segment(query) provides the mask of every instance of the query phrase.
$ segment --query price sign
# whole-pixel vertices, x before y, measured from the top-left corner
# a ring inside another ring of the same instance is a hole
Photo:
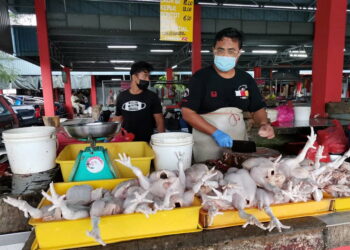
[[[160,5],[160,40],[167,41],[192,42],[193,36],[193,18],[194,0],[161,0]]]

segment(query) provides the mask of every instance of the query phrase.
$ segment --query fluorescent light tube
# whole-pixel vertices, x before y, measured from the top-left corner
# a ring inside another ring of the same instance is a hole
[[[296,10],[299,8],[296,6],[290,6],[274,5],[264,5],[264,8],[268,8],[283,9],[287,9]]]
[[[134,63],[134,61],[132,60],[110,60],[111,63]]]
[[[269,45],[258,45],[258,47],[283,47],[283,45],[271,45],[267,44]]]
[[[170,49],[163,49],[165,50],[159,49],[151,49],[150,52],[155,53],[171,53],[174,51]]]
[[[278,52],[275,50],[253,50],[252,53],[261,54],[275,54]]]
[[[174,69],[178,67],[178,66],[179,65],[175,65],[170,68]]]
[[[199,5],[203,5],[212,6],[216,6],[217,4],[218,3],[204,2],[198,2]]]
[[[306,51],[304,50],[292,50],[290,51],[289,52],[289,53],[294,54],[306,54]]]
[[[132,68],[128,67],[114,67],[115,70],[129,70]]]
[[[248,7],[255,8],[259,8],[259,5],[244,4],[240,4],[226,3],[221,4],[224,6],[231,7]]]
[[[110,49],[136,49],[137,47],[137,45],[108,45],[107,47]]]
[[[292,53],[288,55],[291,57],[298,57],[307,58],[308,57],[307,54],[292,54]]]

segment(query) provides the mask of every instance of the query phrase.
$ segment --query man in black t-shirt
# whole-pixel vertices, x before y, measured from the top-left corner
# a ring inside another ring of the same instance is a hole
[[[122,127],[126,129],[128,132],[132,132],[135,136],[135,141],[146,141],[148,143],[155,127],[158,132],[164,132],[164,121],[160,101],[157,95],[153,92],[148,90],[150,78],[150,73],[154,68],[147,62],[140,61],[133,64],[130,71],[131,79],[131,85],[130,89],[120,93],[118,97],[117,97],[115,117],[112,121],[117,121],[122,122]]]
[[[196,161],[202,161],[214,157],[218,157],[218,151],[214,154],[210,154],[215,148],[228,147],[232,147],[233,139],[247,139],[243,118],[242,111],[247,111],[251,112],[256,123],[260,126],[259,135],[270,139],[274,137],[274,131],[268,122],[264,101],[254,80],[249,74],[241,70],[235,68],[242,46],[242,36],[240,32],[232,28],[226,28],[216,34],[215,40],[213,46],[214,60],[214,64],[210,66],[197,71],[190,80],[189,87],[186,91],[182,104],[182,113],[183,117],[194,129],[194,155]],[[196,154],[201,156],[196,157]]]

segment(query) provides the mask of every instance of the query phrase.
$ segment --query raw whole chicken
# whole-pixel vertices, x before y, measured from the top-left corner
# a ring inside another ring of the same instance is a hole
[[[156,210],[166,210],[172,208],[183,206],[188,206],[192,204],[194,198],[195,192],[188,190],[185,193],[186,187],[186,176],[184,171],[183,160],[183,153],[177,153],[178,161],[178,171],[176,172],[165,170],[156,171],[152,173],[149,177],[144,176],[140,169],[136,167],[132,166],[130,158],[120,154],[118,162],[122,164],[131,170],[137,176],[139,184],[142,188],[148,192],[155,200]]]
[[[299,164],[303,162],[309,149],[314,148],[314,144],[316,140],[317,135],[314,132],[314,130],[311,126],[311,133],[309,137],[308,135],[308,140],[305,145],[301,152],[299,153],[297,157],[293,158],[286,158],[281,160],[278,166],[278,172],[279,172],[285,176],[286,178],[290,178],[294,177],[300,179],[305,179],[309,178],[309,171],[308,171]]]
[[[195,194],[192,188],[186,190],[186,177],[183,166],[183,153],[177,153],[179,171],[170,171],[164,170],[153,172],[149,177],[143,176],[142,172],[136,167],[132,166],[130,158],[120,154],[119,162],[125,165],[133,171],[138,178],[134,180],[128,180],[118,185],[111,191],[100,188],[94,189],[89,185],[79,185],[69,188],[65,195],[57,195],[52,182],[50,185],[50,193],[42,192],[43,196],[53,204],[39,209],[31,207],[26,201],[14,199],[10,197],[5,198],[4,201],[11,205],[16,207],[23,211],[25,215],[36,219],[51,220],[72,220],[90,217],[92,225],[92,230],[87,232],[87,235],[93,238],[102,245],[105,245],[100,235],[99,222],[102,216],[118,214],[129,214],[137,212],[145,214],[146,217],[161,210],[169,210],[178,207],[192,206]],[[199,189],[204,182],[197,177],[198,183],[194,182],[193,185]],[[207,176],[210,171],[206,168]],[[210,172],[210,178],[214,175]]]
[[[247,160],[243,162],[242,166],[250,171],[250,175],[253,179],[258,187],[261,187],[269,191],[276,193],[276,194],[280,192],[280,188],[285,180],[285,176],[277,172],[277,167],[281,158],[280,155],[273,163],[270,159],[262,158],[252,158]]]
[[[62,195],[57,194],[52,183],[50,185],[50,193],[42,192],[43,196],[53,204],[39,209],[31,207],[26,201],[14,199],[10,197],[4,198],[5,202],[22,210],[26,216],[45,221],[56,220],[71,220],[91,217],[92,230],[85,233],[101,244],[106,245],[100,234],[99,224],[101,216],[120,214],[143,213],[147,218],[158,211],[169,210],[179,207],[192,206],[195,195],[202,199],[202,208],[208,211],[209,225],[213,223],[215,216],[226,210],[236,209],[240,217],[247,221],[243,226],[255,225],[262,229],[272,231],[275,227],[279,232],[290,227],[284,225],[274,216],[270,207],[271,205],[292,202],[305,202],[313,199],[319,202],[323,197],[323,192],[327,192],[334,197],[350,196],[350,164],[344,161],[350,157],[350,149],[343,156],[332,162],[326,163],[321,163],[324,146],[318,146],[314,161],[304,159],[308,150],[313,147],[316,137],[312,127],[311,133],[303,149],[295,158],[252,158],[242,162],[243,170],[231,166],[224,175],[214,168],[210,169],[204,164],[195,164],[184,171],[183,160],[183,153],[176,153],[178,160],[178,171],[161,170],[153,172],[148,176],[144,176],[140,169],[132,165],[129,157],[124,154],[119,156],[117,161],[133,171],[137,178],[120,183],[112,191],[101,188],[94,189],[88,185],[77,185],[67,190],[66,194]],[[264,210],[271,220],[266,226],[251,214],[246,213],[245,208],[256,207]]]
[[[321,163],[324,146],[319,146],[315,157],[315,161],[305,160],[305,156],[311,147],[312,149],[317,137],[312,127],[311,133],[305,146],[297,156],[292,158],[281,158],[281,156],[274,160],[266,158],[251,158],[242,163],[243,171],[236,168],[229,168],[224,176],[224,180],[219,182],[219,187],[212,185],[206,186],[213,191],[207,191],[206,194],[200,193],[203,203],[203,208],[208,211],[209,219],[209,224],[213,221],[213,217],[225,210],[233,208],[238,210],[240,216],[248,221],[244,226],[250,224],[254,224],[264,229],[265,227],[254,217],[245,212],[244,208],[255,206],[261,209],[264,209],[271,219],[267,227],[270,232],[274,227],[279,231],[290,228],[288,226],[284,226],[272,213],[269,205],[292,202],[305,202],[312,199],[318,201],[323,198],[323,192],[327,192],[336,197],[341,196],[350,196],[350,164],[344,162],[350,155],[350,150],[340,158],[333,162],[327,163]],[[205,173],[205,167],[201,167],[203,173]],[[193,170],[200,167],[196,166]]]
[[[270,218],[271,220],[268,225],[267,228],[270,232],[275,228],[280,232],[282,232],[282,229],[290,229],[290,226],[286,226],[281,223],[273,214],[272,209],[271,211],[270,205],[274,203],[275,199],[274,196],[276,195],[273,193],[260,188],[257,188],[256,195],[256,200],[257,206],[259,209],[263,209]]]
[[[244,229],[247,225],[255,225],[263,229],[265,229],[264,225],[260,222],[252,215],[245,212],[243,208],[250,207],[254,204],[255,200],[257,185],[251,177],[248,171],[244,169],[239,169],[238,171],[233,173],[229,173],[224,176],[224,180],[226,183],[226,189],[228,190],[228,194],[232,200],[233,207],[237,209],[241,218],[248,221],[243,225]]]

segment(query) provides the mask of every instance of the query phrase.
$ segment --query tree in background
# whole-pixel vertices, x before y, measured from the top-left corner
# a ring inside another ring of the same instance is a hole
[[[18,78],[18,74],[15,72],[14,68],[9,66],[10,65],[5,65],[4,61],[5,62],[8,62],[14,59],[14,58],[1,51],[0,52],[0,89],[1,87],[4,88],[1,85],[7,84],[13,82]]]

